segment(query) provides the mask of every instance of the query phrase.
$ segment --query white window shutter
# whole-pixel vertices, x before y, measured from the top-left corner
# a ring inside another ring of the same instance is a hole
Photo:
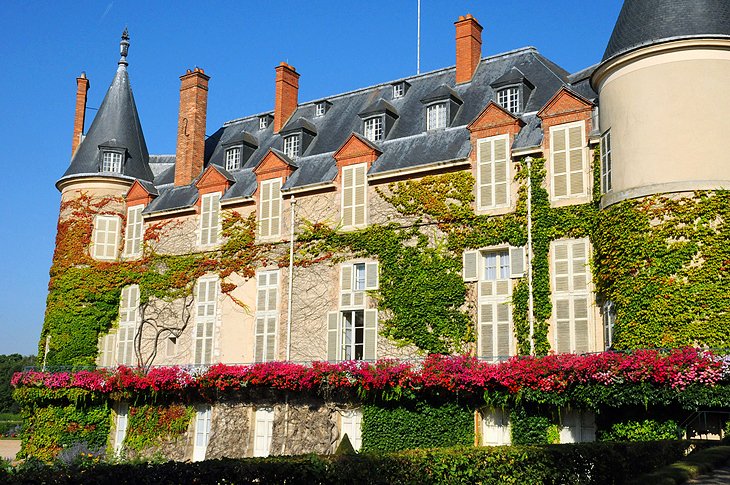
[[[364,339],[363,360],[376,360],[377,338],[377,310],[373,309],[369,309],[364,311]]]
[[[463,254],[463,277],[464,281],[468,282],[477,281],[479,274],[478,267],[479,255],[479,251],[465,251]]]
[[[526,255],[525,246],[519,247],[510,247],[509,251],[510,259],[510,278],[519,278],[523,276],[526,270]]]
[[[265,334],[265,317],[257,317],[255,324],[255,353],[254,362],[264,362]]]
[[[480,313],[479,317],[480,323],[480,357],[485,358],[491,358],[495,355],[494,342],[494,322],[495,318],[494,303],[484,303],[480,305]]]
[[[378,262],[372,263],[366,263],[366,285],[365,290],[375,290],[379,288]]]
[[[342,223],[344,227],[351,227],[354,223],[354,218],[353,214],[354,210],[354,175],[352,167],[344,167],[342,170],[342,208],[343,212],[342,217],[343,222]]]
[[[511,349],[510,314],[510,302],[504,302],[497,305],[496,339],[496,354],[501,359],[505,359],[512,355]]]
[[[504,206],[508,204],[509,200],[509,165],[510,161],[509,157],[508,136],[495,141],[494,148],[494,206]]]
[[[270,316],[267,318],[266,333],[266,360],[269,361],[277,360],[276,349],[276,317]]]
[[[338,360],[339,340],[339,324],[340,316],[339,312],[329,312],[327,316],[327,325],[328,329],[327,340],[327,360],[333,362]]]
[[[559,299],[555,301],[556,327],[556,346],[558,353],[567,353],[571,352],[571,341],[570,337],[571,333],[570,310],[570,299]]]
[[[348,291],[352,290],[352,265],[346,264],[341,266],[340,275],[341,291]]]
[[[567,145],[566,143],[567,131],[565,128],[553,129],[551,133],[552,177],[553,197],[564,197],[568,195],[568,177],[567,154]]]
[[[493,173],[492,139],[486,139],[478,141],[478,204],[479,208],[487,208],[493,205],[494,186]]]

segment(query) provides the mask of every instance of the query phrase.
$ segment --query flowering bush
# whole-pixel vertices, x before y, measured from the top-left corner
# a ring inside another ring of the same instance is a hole
[[[146,373],[122,366],[114,370],[105,370],[52,373],[29,371],[14,374],[11,383],[16,388],[77,389],[107,394],[118,392],[182,393],[190,391],[202,393],[236,391],[246,388],[267,388],[275,390],[324,394],[336,392],[354,392],[363,398],[376,396],[388,398],[421,394],[444,394],[479,395],[492,393],[515,394],[526,391],[536,391],[544,393],[562,393],[578,386],[613,386],[639,384],[681,392],[691,384],[709,388],[728,381],[730,361],[692,347],[664,353],[654,350],[643,350],[628,354],[610,352],[588,355],[561,354],[542,357],[515,357],[505,362],[493,364],[468,356],[429,355],[423,362],[400,362],[393,360],[381,360],[377,362],[348,361],[336,363],[318,362],[307,365],[284,362],[271,362],[248,365],[233,365],[217,364],[197,373],[190,369],[181,367],[167,367],[155,368]]]

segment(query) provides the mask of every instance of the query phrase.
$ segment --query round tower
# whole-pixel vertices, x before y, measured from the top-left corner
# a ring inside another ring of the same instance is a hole
[[[592,76],[592,83],[600,98],[600,125],[605,149],[610,145],[610,175],[603,177],[605,195],[602,201],[604,207],[620,201],[654,194],[686,192],[701,190],[730,189],[730,165],[717,149],[730,131],[730,91],[726,88],[730,73],[730,3],[726,0],[626,0],[621,11],[602,61]]]

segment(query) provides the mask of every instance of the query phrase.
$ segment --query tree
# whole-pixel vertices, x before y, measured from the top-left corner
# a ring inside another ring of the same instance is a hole
[[[0,355],[0,413],[17,413],[19,410],[18,406],[12,398],[12,390],[10,383],[13,374],[17,372],[22,371],[24,367],[35,365],[36,356],[23,356],[19,354],[12,354],[10,355]]]

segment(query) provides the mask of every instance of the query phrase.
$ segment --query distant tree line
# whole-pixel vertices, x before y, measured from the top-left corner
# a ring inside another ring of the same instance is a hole
[[[36,360],[35,356],[23,356],[19,354],[12,354],[8,355],[0,355],[0,413],[17,413],[19,410],[18,406],[12,398],[12,389],[10,386],[10,381],[14,373],[22,370],[27,366],[34,366]]]

